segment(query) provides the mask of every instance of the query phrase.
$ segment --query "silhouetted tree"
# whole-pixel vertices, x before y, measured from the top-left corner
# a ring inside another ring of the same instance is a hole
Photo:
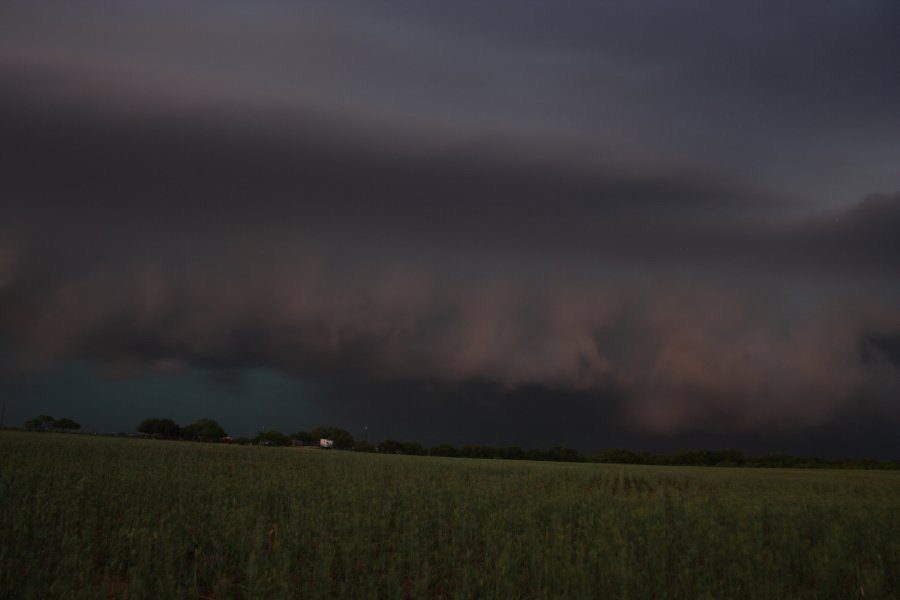
[[[584,457],[579,454],[576,450],[569,448],[559,446],[555,446],[542,451],[542,456],[541,460],[561,461],[570,462],[579,462],[584,460]]]
[[[226,432],[215,420],[204,418],[182,428],[182,436],[207,442],[212,441],[218,441],[227,436]]]
[[[460,456],[470,458],[497,458],[497,452],[495,447],[484,445],[469,445],[461,447],[460,451]]]
[[[426,449],[421,445],[417,443],[413,442],[406,442],[402,444],[401,451],[404,454],[409,455],[420,456],[427,455]]]
[[[386,439],[381,442],[378,446],[378,451],[384,453],[389,453],[398,454],[402,452],[402,448],[403,444],[396,440],[390,439]]]
[[[606,463],[627,464],[638,464],[642,462],[640,457],[637,453],[624,449],[609,449],[598,457],[598,462]]]
[[[355,446],[354,444],[353,450],[360,452],[375,452],[376,450],[375,446],[367,442],[361,441],[356,441]]]
[[[47,430],[53,427],[54,419],[48,415],[40,415],[23,423],[24,428],[31,431],[42,431]]]
[[[509,460],[519,460],[527,458],[525,453],[521,447],[515,446],[509,446],[505,447],[500,447],[496,449],[497,457]]]
[[[451,445],[447,444],[441,444],[431,448],[429,451],[429,455],[434,456],[455,457],[459,457],[459,452],[456,448]]]
[[[70,418],[65,417],[52,421],[52,427],[57,430],[62,431],[77,430],[81,428],[80,424]]]
[[[743,454],[739,450],[728,448],[723,449],[719,449],[713,452],[717,466],[725,466],[729,467],[742,466],[745,461]]]

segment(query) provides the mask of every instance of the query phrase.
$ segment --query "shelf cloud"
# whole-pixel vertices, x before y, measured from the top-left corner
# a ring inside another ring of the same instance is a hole
[[[810,432],[863,405],[876,418],[899,424],[900,224],[898,39],[896,3],[730,7],[704,2],[567,3],[567,10],[533,3],[422,3],[403,9],[391,2],[122,4],[93,1],[79,7],[10,2],[0,8],[0,256],[0,360],[3,382],[17,381],[77,360],[96,366],[100,378],[174,377],[199,367],[227,374],[265,368],[299,380],[316,380],[401,411],[385,391],[410,385],[409,414],[447,403],[446,389],[477,389],[476,398],[523,398],[523,419],[539,427],[549,408],[528,390],[576,400],[639,434]],[[320,400],[340,407],[358,402],[334,393]]]

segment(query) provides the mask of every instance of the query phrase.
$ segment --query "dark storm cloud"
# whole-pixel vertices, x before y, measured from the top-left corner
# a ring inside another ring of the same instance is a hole
[[[788,201],[774,193],[717,176],[694,173],[643,176],[596,169],[590,172],[556,161],[465,147],[436,150],[386,152],[371,139],[356,143],[342,142],[349,134],[330,137],[318,125],[284,138],[268,128],[252,131],[170,119],[164,122],[114,123],[84,114],[34,110],[20,103],[7,103],[0,119],[16,144],[5,147],[0,156],[8,171],[0,185],[4,197],[26,199],[7,207],[7,221],[44,238],[35,250],[54,248],[72,262],[112,261],[111,246],[127,259],[134,252],[176,262],[188,256],[213,259],[221,244],[244,243],[248,259],[255,253],[274,256],[315,248],[360,259],[357,246],[367,246],[366,259],[386,254],[455,261],[485,254],[576,265],[657,267],[679,265],[776,272],[807,277],[836,272],[892,277],[898,266],[898,197],[876,194],[847,209],[822,211],[806,218],[772,219],[766,215]]]
[[[370,2],[337,4],[223,3],[46,5],[7,3],[0,11],[0,197],[0,331],[15,354],[7,373],[73,359],[94,361],[111,377],[210,369],[234,387],[233,373],[259,368],[332,382],[374,405],[426,421],[452,404],[493,424],[517,405],[515,431],[546,418],[558,393],[560,429],[573,414],[580,422],[627,423],[647,432],[724,434],[823,427],[860,404],[896,423],[900,321],[900,196],[870,191],[900,189],[896,26],[900,17],[894,3],[729,7],[703,3],[568,3],[567,12],[537,3],[417,3],[414,7]],[[423,400],[419,409],[389,399],[395,387]],[[358,406],[337,394],[330,400],[350,411]]]
[[[237,224],[250,239],[261,230],[312,239],[341,237],[348,243],[402,235],[405,240],[458,250],[461,243],[478,250],[522,251],[529,246],[554,253],[577,254],[585,247],[617,247],[623,222],[632,231],[624,237],[647,236],[650,226],[690,221],[734,219],[729,213],[755,213],[776,203],[776,196],[716,177],[688,173],[641,176],[598,170],[586,172],[557,161],[542,161],[465,147],[438,150],[386,152],[369,141],[365,144],[340,143],[314,129],[282,140],[272,130],[254,133],[182,123],[115,124],[78,114],[60,118],[54,113],[33,111],[19,104],[3,111],[4,129],[20,142],[0,155],[9,172],[0,186],[7,197],[27,199],[9,210],[26,228],[34,224],[50,229],[59,242],[72,245],[72,230],[103,228],[103,236],[140,240],[151,225],[196,239],[233,230]],[[89,251],[91,240],[84,240],[75,253]]]
[[[900,331],[900,312],[884,292],[863,297],[820,290],[814,299],[785,300],[789,288],[756,289],[738,278],[674,278],[643,273],[643,282],[633,284],[600,277],[578,284],[562,276],[489,272],[486,276],[448,274],[428,265],[406,266],[387,260],[366,269],[328,258],[242,261],[222,247],[219,263],[186,260],[178,273],[144,265],[148,258],[137,255],[127,271],[105,268],[44,283],[37,290],[14,282],[7,286],[4,329],[22,346],[24,364],[34,367],[69,358],[89,358],[122,373],[169,372],[193,365],[223,369],[271,367],[302,377],[337,379],[359,375],[376,380],[490,381],[510,390],[531,385],[570,391],[589,391],[618,390],[627,400],[622,411],[635,427],[662,432],[702,429],[748,431],[764,428],[804,427],[822,423],[871,388],[889,393],[897,388],[897,369],[888,340]],[[888,395],[887,412],[896,412]]]
[[[898,69],[900,12],[892,1],[790,4],[763,2],[746,8],[707,2],[565,2],[564,6],[539,3],[417,3],[415,7],[392,2],[220,3],[87,3],[80,6],[6,3],[0,32],[2,64],[42,92],[37,105],[50,99],[86,103],[99,113],[131,119],[142,114],[208,116],[246,123],[266,115],[284,129],[307,110],[356,126],[359,132],[387,131],[392,145],[412,140],[439,146],[456,142],[475,144],[501,139],[540,155],[550,152],[589,166],[628,168],[641,174],[689,169],[712,171],[836,204],[872,191],[898,189],[895,141],[900,133]]]
[[[541,447],[562,444],[589,452],[624,446],[633,450],[669,453],[686,448],[739,448],[748,453],[761,454],[777,449],[794,455],[822,455],[832,457],[874,457],[891,458],[900,454],[900,440],[896,435],[896,420],[884,419],[884,407],[862,402],[839,411],[816,429],[799,434],[795,428],[769,428],[757,431],[689,431],[661,436],[657,434],[623,429],[619,414],[626,401],[614,391],[567,391],[531,385],[507,390],[487,382],[470,382],[455,385],[430,382],[361,382],[350,380],[336,385],[331,394],[341,400],[331,403],[338,410],[333,417],[351,428],[354,435],[367,436],[370,441],[388,438],[416,440],[429,445],[440,443],[514,445]]]

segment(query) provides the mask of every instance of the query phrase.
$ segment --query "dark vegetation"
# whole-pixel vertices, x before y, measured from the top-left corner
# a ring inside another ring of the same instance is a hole
[[[586,458],[590,462],[644,465],[673,466],[753,467],[778,468],[826,468],[849,469],[900,469],[900,459],[882,461],[870,459],[832,459],[815,456],[794,456],[778,452],[769,453],[758,456],[746,455],[735,449],[725,449],[711,450],[707,449],[683,450],[667,455],[647,452],[638,453],[623,449],[612,449],[600,454]]]
[[[252,438],[241,437],[233,438],[213,419],[203,418],[183,427],[169,418],[146,418],[136,428],[140,434],[157,439],[211,442],[224,442],[242,445],[285,446],[319,446],[319,439],[331,439],[337,449],[386,454],[494,459],[674,466],[793,468],[882,469],[900,470],[900,460],[846,459],[831,459],[814,456],[794,456],[778,452],[758,456],[746,455],[735,449],[704,449],[682,450],[669,455],[646,452],[639,453],[625,449],[611,449],[597,455],[584,455],[573,449],[559,446],[542,449],[526,449],[516,446],[470,445],[457,448],[446,443],[427,448],[418,443],[387,439],[376,445],[356,439],[346,430],[332,426],[320,426],[308,432],[301,430],[288,435],[276,430],[261,430]],[[81,428],[80,424],[68,418],[55,419],[47,415],[40,415],[23,423],[24,429],[32,431],[73,431]]]
[[[48,415],[40,415],[25,422],[23,426],[26,430],[33,431],[75,431],[80,429],[81,425],[72,419],[67,417],[56,419]]]
[[[232,444],[170,443],[137,438],[0,432],[0,599],[88,599],[175,598],[210,599],[453,598],[806,599],[900,599],[900,480],[894,472],[670,467],[498,460],[467,460],[340,451],[273,450]]]

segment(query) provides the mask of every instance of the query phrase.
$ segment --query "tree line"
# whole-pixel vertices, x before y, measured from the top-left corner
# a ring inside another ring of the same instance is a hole
[[[214,419],[202,418],[189,425],[182,427],[170,418],[147,418],[140,422],[136,428],[138,432],[155,438],[170,439],[180,439],[193,441],[216,442],[225,440],[229,435]]]
[[[795,456],[780,452],[776,452],[759,455],[746,455],[735,449],[725,449],[711,450],[707,449],[681,450],[668,455],[646,452],[639,453],[624,449],[611,449],[601,454],[588,457],[588,461],[602,463],[653,465],[668,466],[748,467],[753,468],[796,468],[883,469],[900,470],[900,460],[848,459],[832,459],[815,456]]]
[[[363,440],[357,440],[346,430],[332,426],[320,426],[308,431],[298,431],[288,434],[275,430],[261,430],[255,436],[230,438],[225,430],[212,419],[201,419],[188,426],[180,426],[170,418],[149,418],[141,421],[137,427],[138,432],[154,438],[215,442],[226,440],[230,443],[242,445],[285,446],[318,446],[321,439],[332,440],[334,448],[354,451],[405,455],[532,460],[584,462],[586,458],[573,449],[558,446],[545,449],[525,449],[515,446],[468,445],[457,448],[448,444],[442,444],[428,448],[416,442],[403,442],[392,439],[387,439],[376,445]]]
[[[611,449],[599,454],[585,455],[571,448],[556,446],[548,448],[526,449],[516,446],[466,445],[458,448],[448,444],[441,444],[428,448],[419,443],[387,439],[375,445],[355,438],[346,430],[331,426],[321,426],[309,431],[299,431],[289,434],[274,430],[261,430],[252,438],[241,437],[233,439],[233,443],[273,446],[310,445],[317,446],[321,438],[333,440],[335,448],[355,451],[405,455],[520,460],[673,466],[792,468],[900,469],[900,460],[882,461],[867,459],[830,459],[812,456],[794,456],[783,453],[770,453],[758,456],[746,455],[735,449],[687,449],[668,454],[632,451],[625,449]]]
[[[282,446],[318,446],[320,438],[332,440],[335,449],[405,455],[496,459],[674,466],[738,467],[761,468],[801,468],[900,469],[900,460],[846,459],[831,459],[813,456],[795,456],[778,452],[755,456],[747,455],[733,448],[682,450],[669,454],[630,451],[626,449],[611,449],[596,455],[584,455],[573,449],[559,446],[540,449],[526,449],[516,446],[468,445],[458,448],[446,443],[427,448],[419,443],[386,439],[376,445],[355,438],[346,430],[332,426],[320,426],[308,431],[298,431],[288,434],[275,430],[262,430],[252,437],[229,437],[228,433],[213,419],[203,418],[183,427],[170,418],[148,418],[141,421],[136,428],[139,433],[158,439],[235,443],[245,445]],[[24,429],[32,431],[76,431],[82,426],[68,417],[56,419],[48,415],[40,415],[23,423]]]
[[[189,425],[181,426],[170,418],[148,418],[141,421],[136,428],[137,432],[154,438],[161,439],[213,442],[226,442],[242,445],[249,444],[269,446],[318,445],[320,439],[331,439],[334,443],[334,447],[342,449],[360,449],[352,435],[340,428],[329,426],[321,426],[309,432],[301,431],[290,434],[285,434],[276,430],[262,430],[252,437],[231,437],[214,419],[202,418]]]
[[[69,431],[76,431],[81,429],[81,425],[72,419],[67,417],[56,419],[48,415],[39,415],[36,417],[24,422],[23,426],[26,430],[33,431],[56,431],[60,432]]]

